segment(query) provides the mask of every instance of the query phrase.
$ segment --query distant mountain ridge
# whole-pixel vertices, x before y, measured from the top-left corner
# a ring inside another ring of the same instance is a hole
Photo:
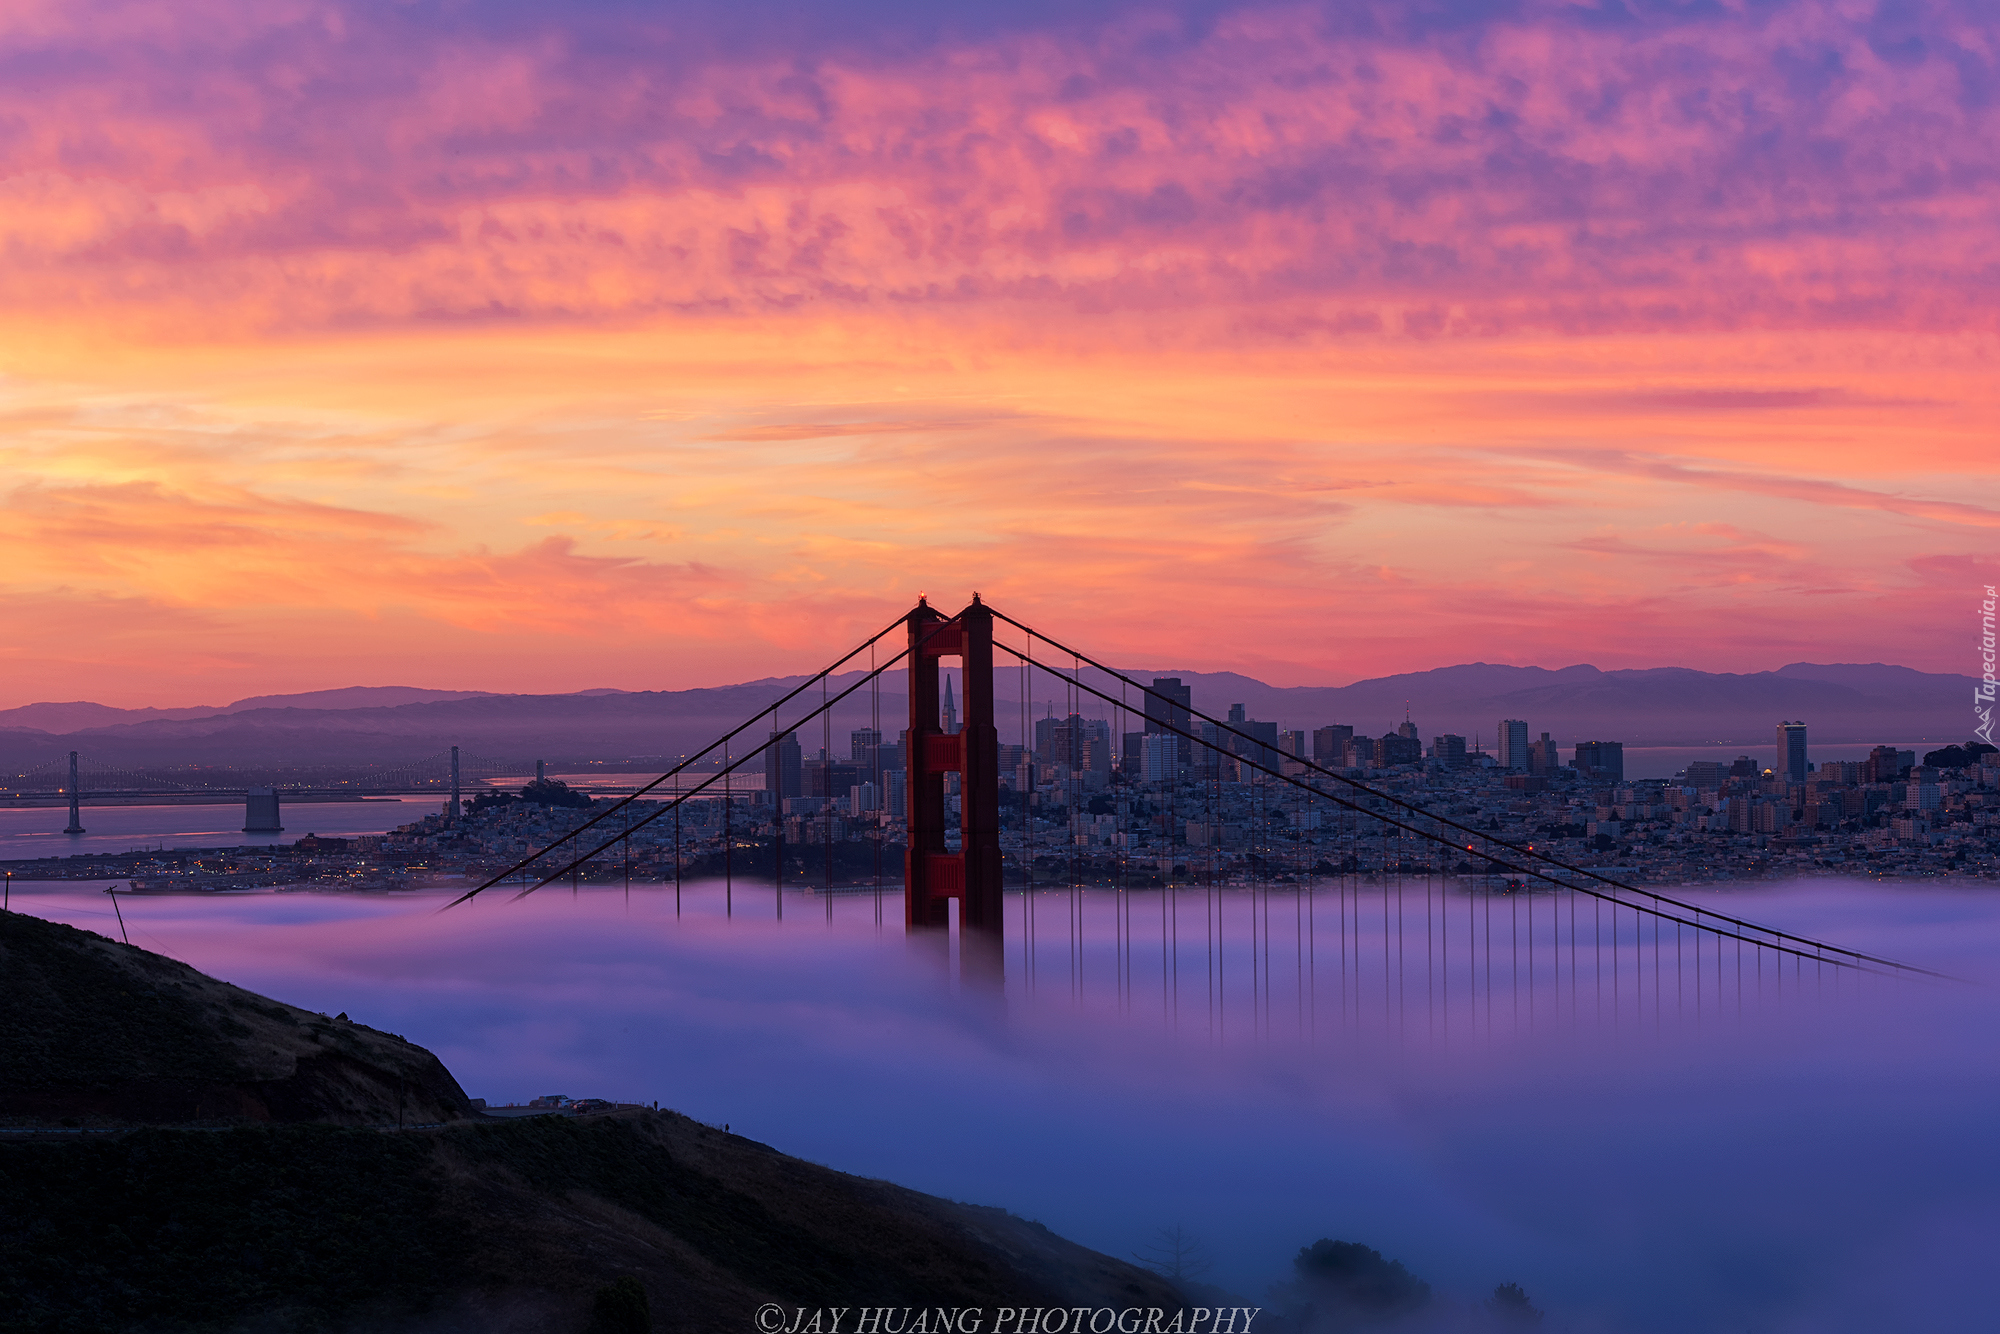
[[[404,704],[446,701],[487,695],[481,691],[449,691],[397,686],[356,686],[291,694],[247,697],[225,706],[123,709],[90,702],[39,702],[0,711],[0,729],[23,728],[58,734],[153,720],[186,720],[264,708],[308,708],[330,710],[400,706]]]
[[[1490,742],[1500,719],[1520,718],[1566,745],[1589,739],[1621,740],[1630,745],[1769,745],[1776,721],[1803,719],[1816,742],[1863,742],[1917,738],[1961,739],[1969,730],[1973,678],[1884,664],[1792,664],[1767,672],[1732,674],[1673,667],[1603,671],[1584,663],[1558,669],[1470,663],[1328,687],[1276,687],[1237,673],[1127,668],[1137,680],[1177,676],[1192,688],[1196,708],[1220,717],[1240,702],[1250,717],[1305,729],[1337,722],[1379,736],[1410,716],[1426,740],[1447,731]],[[690,753],[750,719],[733,752],[763,744],[771,723],[757,716],[805,678],[795,676],[683,691],[590,690],[554,696],[368,687],[249,699],[215,710],[111,710],[94,704],[34,705],[0,712],[0,765],[24,768],[78,749],[105,763],[388,763],[420,758],[454,744],[494,758],[616,759]],[[849,731],[877,722],[887,738],[900,732],[907,709],[901,673],[890,673],[837,708],[831,724],[808,723],[799,738],[806,752],[847,753]],[[1073,702],[1063,683],[1040,675],[1024,707],[1018,671],[1005,669],[995,679],[1001,741],[1016,742],[1030,718],[1075,707],[1087,717],[1112,717],[1113,707],[1086,695]],[[811,705],[802,699],[782,713],[789,725]],[[852,672],[835,679],[835,690],[860,678]],[[58,728],[27,721],[84,721]],[[1139,730],[1130,712],[1117,727]],[[1140,708],[1139,695],[1126,689],[1131,710]]]

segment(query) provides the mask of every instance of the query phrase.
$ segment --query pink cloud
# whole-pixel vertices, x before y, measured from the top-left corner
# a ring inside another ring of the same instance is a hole
[[[1329,31],[1316,8],[1270,7],[1225,12],[1198,38],[1160,42],[1158,14],[856,56],[850,48],[796,49],[777,37],[699,63],[672,57],[679,35],[636,22],[613,32],[623,50],[558,27],[471,31],[367,7],[187,14],[177,25],[153,9],[78,7],[66,32],[51,12],[9,41],[18,63],[39,54],[45,71],[3,93],[8,304],[162,307],[241,327],[322,327],[343,322],[1011,305],[1072,311],[1202,311],[1181,337],[1368,327],[1419,339],[1535,328],[1568,331],[1818,325],[1991,327],[1986,243],[1995,183],[1984,154],[1996,113],[1971,80],[1994,52],[1990,25],[1950,7],[1923,17],[1924,59],[1884,58],[1868,25],[1811,0],[1755,16],[1598,29],[1540,7],[1430,43]]]

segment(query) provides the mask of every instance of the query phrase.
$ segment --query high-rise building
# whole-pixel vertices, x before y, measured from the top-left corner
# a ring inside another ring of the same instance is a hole
[[[1236,704],[1231,711],[1231,724],[1238,732],[1247,733],[1251,740],[1246,741],[1239,737],[1232,737],[1236,753],[1270,770],[1276,770],[1282,759],[1278,749],[1279,738],[1277,723],[1241,718],[1244,706]]]
[[[1422,749],[1420,739],[1413,736],[1406,736],[1399,731],[1386,734],[1374,743],[1374,761],[1377,767],[1416,763],[1420,762]]]
[[[1220,777],[1225,758],[1233,765],[1235,738],[1220,725],[1196,719],[1190,727],[1200,741],[1185,743],[1182,748],[1182,763],[1190,768],[1195,775],[1207,779]]]
[[[1808,773],[1806,724],[1802,722],[1780,722],[1776,727],[1776,741],[1777,759],[1773,770],[1791,783],[1803,783]]]
[[[1050,718],[1037,721],[1037,757],[1041,762],[1067,765],[1073,771],[1095,770],[1099,765],[1092,757],[1093,742],[1101,749],[1103,771],[1108,774],[1110,754],[1110,725],[1104,719],[1085,719],[1075,713],[1062,718]]]
[[[1144,698],[1144,713],[1147,723],[1145,731],[1149,733],[1167,732],[1169,727],[1178,729],[1183,732],[1190,730],[1191,688],[1183,684],[1181,678],[1154,678],[1151,684],[1153,693]]]
[[[1275,767],[1280,758],[1277,752],[1279,740],[1277,723],[1248,719],[1246,704],[1231,704],[1228,714],[1228,726],[1232,731],[1220,733],[1224,748],[1238,755],[1251,757],[1258,763]]]
[[[1091,786],[1100,786],[1109,781],[1112,770],[1112,750],[1107,728],[1101,733],[1087,735],[1083,743],[1080,769]]]
[[[1718,788],[1729,775],[1729,766],[1719,761],[1694,761],[1689,764],[1684,772],[1688,785],[1701,789]]]
[[[1053,748],[1053,740],[1060,721],[1051,714],[1034,720],[1034,740],[1033,749],[1037,760],[1044,763],[1055,762],[1056,758]]]
[[[828,801],[847,795],[848,789],[868,779],[861,766],[819,758],[802,762],[801,768],[801,783],[803,790],[799,795],[813,797]]]
[[[1179,739],[1169,734],[1144,734],[1141,744],[1141,777],[1148,782],[1172,781],[1179,775]]]
[[[1530,743],[1528,747],[1528,773],[1545,776],[1555,773],[1560,766],[1558,747],[1545,731],[1537,741]]]
[[[1894,747],[1878,746],[1871,750],[1867,761],[1868,771],[1867,782],[1893,782],[1900,776],[1901,766],[1900,753]]]
[[[1432,753],[1434,760],[1448,768],[1466,768],[1469,762],[1465,737],[1454,734],[1442,734],[1433,739]]]
[[[880,731],[871,727],[854,730],[850,735],[849,762],[862,771],[866,781],[874,782],[879,790],[881,783],[880,774],[886,768],[895,766],[899,763],[895,747],[882,745]]]
[[[1624,775],[1622,742],[1607,742],[1592,741],[1576,743],[1573,768],[1585,777],[1622,782]]]
[[[959,730],[958,714],[954,699],[950,674],[945,674],[940,724],[942,733],[955,735]]]
[[[1329,767],[1339,766],[1345,761],[1344,744],[1354,736],[1354,730],[1351,726],[1330,725],[1313,730],[1311,757],[1315,763]]]
[[[768,803],[775,809],[782,809],[783,800],[804,795],[802,754],[795,731],[773,732],[765,754],[765,789]]]
[[[1497,760],[1499,768],[1526,771],[1529,766],[1528,739],[1528,724],[1522,720],[1509,719],[1500,721],[1497,740],[1498,753]]]

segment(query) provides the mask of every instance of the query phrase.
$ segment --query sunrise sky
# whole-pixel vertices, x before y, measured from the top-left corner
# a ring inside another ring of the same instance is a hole
[[[689,687],[814,668],[927,593],[954,607],[972,592],[1132,664],[1242,670],[1280,684],[1331,683],[1464,661],[1761,670],[1804,658],[1973,671],[1974,604],[2000,537],[2000,12],[1988,3],[1224,4],[306,3],[295,0],[15,0],[0,11],[0,502],[6,506],[0,706],[53,698],[170,706],[360,683],[524,691]]]

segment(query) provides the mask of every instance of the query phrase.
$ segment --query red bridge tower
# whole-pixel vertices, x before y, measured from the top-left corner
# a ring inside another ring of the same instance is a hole
[[[998,744],[994,715],[993,616],[975,592],[972,603],[955,617],[944,618],[922,598],[908,618],[910,669],[907,773],[906,927],[947,927],[949,899],[959,899],[961,931],[988,933],[996,941],[1002,930],[1002,863],[999,839]],[[963,725],[955,735],[940,728],[940,658],[956,655],[962,663]],[[961,850],[948,850],[946,774],[959,774]]]

